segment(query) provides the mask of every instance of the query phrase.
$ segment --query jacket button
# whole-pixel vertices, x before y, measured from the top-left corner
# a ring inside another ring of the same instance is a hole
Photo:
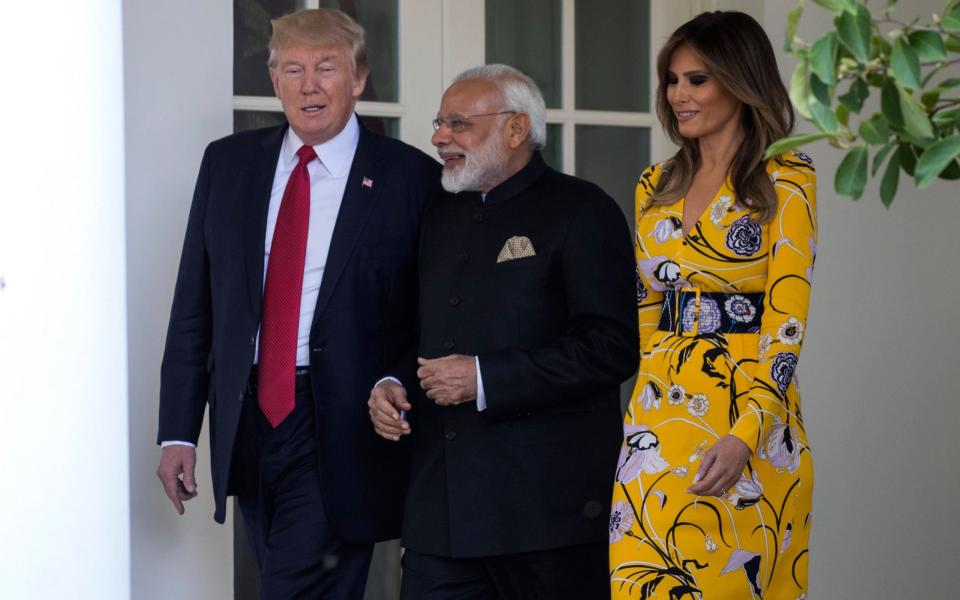
[[[603,509],[602,505],[598,501],[592,500],[585,503],[583,511],[584,515],[588,518],[593,519],[599,517]]]
[[[238,400],[242,402],[242,401],[244,397],[244,393],[242,392],[241,391],[238,395]]]
[[[460,299],[458,296],[454,295],[449,298],[449,302],[451,306],[456,306],[460,303]]]
[[[449,441],[451,441],[455,439],[457,435],[455,431],[449,431],[445,433],[445,439]]]
[[[458,257],[460,262],[468,262],[469,260],[469,254],[466,252],[461,252]]]
[[[473,218],[474,222],[477,223],[481,223],[483,220],[483,215],[479,211],[474,213]]]
[[[451,350],[455,348],[455,342],[452,340],[446,340],[443,345],[444,349],[449,350]]]
[[[250,343],[251,345],[255,345],[256,343],[256,335],[251,335],[250,338]]]

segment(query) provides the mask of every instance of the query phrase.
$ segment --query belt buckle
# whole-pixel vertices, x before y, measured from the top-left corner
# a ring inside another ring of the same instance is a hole
[[[696,337],[699,333],[699,320],[701,304],[701,290],[699,287],[689,286],[691,287],[680,288],[677,294],[677,302],[678,306],[676,308],[677,320],[676,335],[683,336]],[[684,322],[685,294],[694,293],[694,305],[692,330],[689,332],[685,331]]]

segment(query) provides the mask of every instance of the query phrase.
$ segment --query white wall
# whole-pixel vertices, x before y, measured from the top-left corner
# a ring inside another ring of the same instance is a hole
[[[212,521],[213,505],[206,431],[201,438],[198,467],[199,497],[188,503],[185,516],[177,516],[154,474],[160,454],[155,444],[160,362],[181,245],[194,182],[205,144],[232,131],[232,4],[231,0],[171,1],[124,0],[123,8],[126,113],[127,233],[127,291],[129,302],[130,481],[132,560],[131,577],[132,597],[138,600],[156,598],[205,599],[233,597],[231,522],[219,527]]]
[[[39,11],[33,2],[4,3],[4,33],[0,38],[0,66],[7,79],[1,103],[5,139],[0,150],[0,375],[0,598],[35,598],[120,599],[129,596],[129,492],[127,472],[126,332],[124,287],[123,112],[120,0],[73,1],[51,0]]]
[[[843,153],[822,143],[808,149],[818,164],[820,235],[807,340],[800,362],[801,389],[816,468],[814,523],[811,553],[811,597],[851,600],[882,598],[955,598],[960,556],[956,535],[960,528],[960,513],[953,504],[960,493],[960,446],[955,439],[960,417],[957,341],[960,337],[960,234],[960,206],[957,182],[939,182],[925,191],[916,191],[910,179],[902,175],[900,192],[890,211],[883,207],[873,182],[858,203],[832,192],[834,175]],[[783,48],[786,14],[796,3],[792,0],[765,2],[765,26],[777,50]],[[810,43],[831,27],[830,14],[809,2],[798,34]],[[944,7],[942,0],[915,0],[899,10],[902,16],[928,16]],[[786,81],[796,62],[782,55],[779,60]]]

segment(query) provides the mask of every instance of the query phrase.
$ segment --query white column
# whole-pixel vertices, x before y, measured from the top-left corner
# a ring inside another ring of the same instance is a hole
[[[29,1],[4,4],[5,33],[0,38],[0,63],[5,81],[2,104],[5,140],[0,148],[0,460],[0,598],[128,598],[130,591],[128,448],[125,270],[122,49],[121,0],[48,0],[41,9]]]

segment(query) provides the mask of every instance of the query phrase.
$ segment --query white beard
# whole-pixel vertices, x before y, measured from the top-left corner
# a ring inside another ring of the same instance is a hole
[[[446,192],[457,193],[464,191],[481,191],[488,187],[488,183],[502,180],[507,170],[507,154],[499,148],[499,138],[495,135],[490,135],[480,147],[470,152],[461,149],[460,153],[464,154],[464,164],[458,168],[452,169],[443,168],[441,183]],[[449,152],[449,148],[444,148],[444,152]]]

